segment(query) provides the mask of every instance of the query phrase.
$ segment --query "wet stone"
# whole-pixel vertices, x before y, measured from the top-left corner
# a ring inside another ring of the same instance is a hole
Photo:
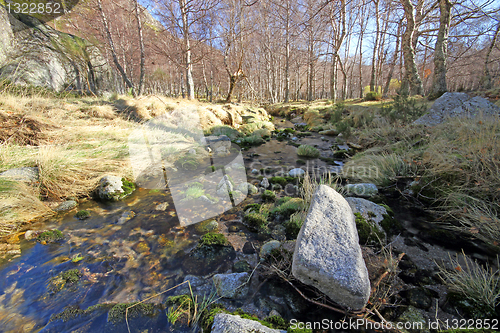
[[[243,247],[242,250],[243,253],[246,254],[254,254],[256,252],[254,248],[251,243],[252,242],[246,242]]]

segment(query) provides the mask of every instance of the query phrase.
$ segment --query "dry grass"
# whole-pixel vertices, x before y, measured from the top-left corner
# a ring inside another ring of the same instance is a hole
[[[462,295],[471,302],[480,306],[485,306],[494,313],[495,307],[500,304],[500,263],[497,255],[496,271],[487,265],[484,267],[480,265],[475,261],[470,258],[462,251],[462,254],[457,254],[456,259],[450,257],[450,261],[454,269],[450,271],[438,264],[440,271],[439,275],[446,283],[449,289]]]

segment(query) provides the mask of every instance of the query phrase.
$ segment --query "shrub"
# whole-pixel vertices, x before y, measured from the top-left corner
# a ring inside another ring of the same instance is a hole
[[[366,94],[364,99],[367,101],[380,101],[382,99],[382,95],[379,93],[373,91],[366,93]]]
[[[259,230],[267,226],[268,222],[266,218],[263,214],[252,212],[244,216],[243,221],[253,228]]]
[[[307,145],[302,145],[298,147],[297,151],[297,155],[304,157],[316,158],[320,156],[320,154],[319,150],[314,147]]]
[[[413,97],[409,97],[405,94],[401,94],[394,97],[394,101],[392,103],[383,105],[380,114],[385,117],[392,122],[400,121],[403,123],[408,123],[412,122],[420,117],[425,113],[427,108],[425,104],[421,105],[417,104],[418,100]]]

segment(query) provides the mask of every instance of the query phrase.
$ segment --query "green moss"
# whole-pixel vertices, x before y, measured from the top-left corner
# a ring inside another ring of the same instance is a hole
[[[271,215],[275,216],[279,215],[285,218],[289,217],[294,213],[303,209],[304,207],[304,201],[300,198],[292,198],[277,206],[271,210]]]
[[[261,205],[262,204],[255,203],[244,206],[244,211],[247,212],[259,212]]]
[[[384,240],[384,234],[378,230],[376,226],[369,222],[365,220],[361,213],[354,213],[355,217],[355,221],[358,233],[359,239],[360,244],[369,245],[380,245],[380,242]]]
[[[232,271],[235,273],[247,272],[251,272],[252,270],[252,268],[248,262],[244,260],[241,260],[233,264]]]
[[[403,231],[403,228],[400,222],[398,221],[393,217],[389,214],[383,214],[383,219],[380,223],[380,225],[387,235],[395,235]]]
[[[384,207],[388,213],[389,215],[393,217],[394,216],[394,212],[388,205],[384,204],[379,204],[379,206]]]
[[[89,211],[85,210],[81,210],[76,213],[75,217],[81,220],[91,217],[89,216],[91,215]]]
[[[124,178],[121,179],[122,183],[122,189],[124,192],[123,196],[127,196],[131,194],[135,189],[135,184],[129,181]]]
[[[203,330],[203,332],[211,332],[211,331],[214,321],[215,316],[220,313],[228,313],[228,312],[224,306],[219,304],[212,304],[209,308],[208,310],[204,311],[204,312],[201,317],[201,327]]]
[[[288,326],[285,321],[281,317],[275,316],[264,319],[266,320],[261,320],[257,317],[252,315],[245,312],[241,309],[238,309],[231,314],[236,315],[237,315],[244,319],[248,319],[251,320],[258,322],[267,327],[274,329],[286,329],[289,327]],[[271,321],[267,320],[271,318]],[[281,320],[279,319],[277,318],[281,318]]]
[[[287,179],[284,177],[272,177],[268,179],[271,184],[278,184],[282,186],[283,187],[285,187],[288,183]]]
[[[336,158],[348,158],[349,156],[348,151],[346,150],[338,150],[333,152],[333,156]]]
[[[127,313],[128,319],[137,317],[142,316],[153,316],[157,313],[155,305],[150,303],[140,303],[136,302],[134,303],[123,303],[117,304],[109,311],[108,316],[108,322],[115,324],[125,321],[125,314]]]
[[[297,131],[291,128],[286,128],[281,131],[284,133],[289,134],[293,134]]]
[[[56,276],[50,279],[49,282],[48,288],[52,293],[56,293],[60,291],[66,287],[77,283],[82,275],[78,269],[71,269],[60,273]]]
[[[307,162],[301,159],[298,159],[296,162],[297,165],[305,165],[306,163]]]
[[[206,245],[207,246],[223,246],[228,244],[228,242],[226,238],[223,234],[212,232],[208,232],[200,238],[199,245],[200,246]]]
[[[63,239],[63,235],[61,231],[60,231],[56,229],[52,230],[46,231],[40,234],[36,239],[38,242],[43,243],[50,243],[58,241],[62,239]]]
[[[266,218],[263,214],[253,212],[248,214],[243,217],[243,221],[248,224],[248,226],[254,229],[259,230],[267,226],[268,222]]]
[[[264,201],[269,202],[274,202],[276,199],[276,195],[273,191],[267,190],[265,190],[261,195],[261,197]]]
[[[188,188],[184,193],[185,197],[183,200],[189,200],[198,198],[205,194],[205,192],[201,184],[200,183],[201,186],[194,185],[189,187]]]
[[[57,320],[61,320],[65,322],[72,320],[80,316],[89,315],[94,315],[95,317],[95,312],[105,312],[112,308],[115,304],[97,304],[92,306],[91,306],[84,310],[75,305],[69,306],[65,308],[61,313],[54,314],[50,317],[49,322],[52,322]]]
[[[297,155],[304,157],[314,158],[318,158],[320,155],[320,153],[318,149],[314,147],[307,145],[300,145],[297,150]]]
[[[287,235],[289,239],[296,239],[304,222],[305,218],[304,213],[303,214],[297,213],[298,214],[293,214],[288,221],[284,223],[285,228]]]

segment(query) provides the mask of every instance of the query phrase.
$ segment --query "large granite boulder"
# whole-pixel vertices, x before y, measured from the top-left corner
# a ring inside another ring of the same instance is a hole
[[[370,295],[370,284],[367,269],[363,260],[353,213],[347,201],[338,193],[328,186],[320,185],[314,194],[308,214],[298,236],[292,264],[292,273],[299,280],[308,285],[314,286],[337,303],[348,308],[357,310],[365,307]]]
[[[464,93],[452,92],[447,92],[437,99],[429,110],[427,114],[414,121],[414,124],[421,124],[429,126],[437,125],[449,119],[458,117],[463,118],[475,118],[476,116],[493,117],[499,118],[500,114],[500,108],[480,96],[472,97]]]
[[[125,198],[131,194],[135,190],[135,186],[131,183],[127,181],[123,178],[118,176],[105,176],[100,179],[99,186],[96,193],[99,199],[103,200],[112,201],[118,201]]]
[[[244,319],[236,315],[232,315],[224,313],[218,313],[214,318],[214,322],[212,328],[212,333],[278,333],[283,332],[283,333],[287,332],[274,329],[269,328],[259,323],[259,322],[248,319]]]

